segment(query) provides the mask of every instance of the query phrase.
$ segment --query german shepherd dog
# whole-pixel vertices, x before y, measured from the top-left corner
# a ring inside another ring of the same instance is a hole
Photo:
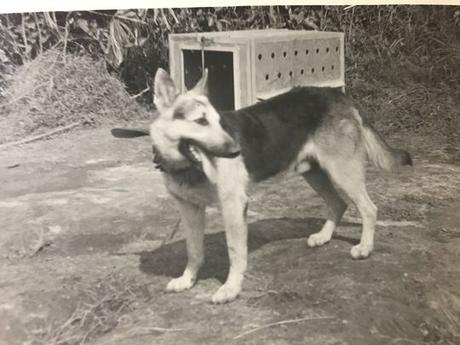
[[[189,289],[194,285],[198,272],[204,261],[204,249],[205,207],[218,202],[223,218],[230,265],[227,280],[212,297],[213,303],[224,303],[234,300],[241,291],[243,278],[247,265],[247,229],[246,216],[248,207],[247,186],[250,181],[257,182],[271,177],[281,172],[290,170],[303,176],[311,186],[325,201],[329,209],[328,217],[320,232],[310,235],[307,242],[310,247],[321,246],[328,242],[347,207],[345,200],[350,201],[356,206],[362,216],[362,235],[359,243],[351,248],[351,258],[356,259],[367,258],[373,249],[377,208],[368,196],[365,184],[365,168],[366,156],[378,167],[391,171],[402,165],[412,165],[410,154],[402,150],[391,148],[362,117],[353,101],[339,90],[334,88],[300,87],[256,104],[236,111],[217,112],[207,97],[207,69],[194,88],[180,95],[171,78],[164,69],[158,69],[154,79],[154,102],[159,113],[148,131],[134,131],[126,129],[113,129],[112,134],[118,137],[133,137],[150,134],[155,154],[155,161],[162,170],[168,191],[177,202],[185,232],[188,262],[182,276],[171,280],[166,287],[166,291],[177,292]]]

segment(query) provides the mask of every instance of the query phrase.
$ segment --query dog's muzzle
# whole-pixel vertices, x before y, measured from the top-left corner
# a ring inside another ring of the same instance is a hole
[[[240,146],[234,142],[230,142],[224,145],[217,147],[204,147],[196,143],[192,140],[182,140],[179,144],[178,151],[187,159],[183,161],[169,161],[162,156],[161,153],[152,146],[153,160],[155,167],[161,171],[174,171],[181,170],[188,167],[194,167],[199,170],[202,170],[202,153],[209,157],[229,158],[229,159],[237,157],[241,154]]]
[[[183,140],[179,145],[179,151],[186,157],[191,161],[195,163],[201,163],[200,151],[210,157],[229,158],[234,158],[240,155],[241,151],[239,145],[234,142],[229,142],[219,146],[205,146],[192,140]]]

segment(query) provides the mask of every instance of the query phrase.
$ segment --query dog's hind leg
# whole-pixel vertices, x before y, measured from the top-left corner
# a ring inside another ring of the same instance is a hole
[[[173,279],[167,285],[166,290],[170,292],[180,292],[191,288],[194,284],[196,280],[198,272],[204,261],[204,239],[205,217],[205,206],[201,206],[193,204],[178,198],[176,198],[181,216],[181,218],[185,232],[188,261],[187,265],[181,277]]]
[[[352,258],[357,259],[367,258],[373,250],[375,225],[377,214],[377,208],[368,195],[365,184],[364,158],[358,155],[345,159],[326,159],[319,163],[327,169],[333,183],[355,204],[362,217],[362,233],[360,243],[352,247],[351,252]]]
[[[337,225],[340,221],[347,207],[347,205],[340,196],[325,171],[318,167],[315,167],[303,174],[303,176],[314,190],[322,197],[328,207],[329,211],[327,220],[320,231],[317,233],[310,235],[307,242],[310,247],[320,246],[330,241],[333,233]]]

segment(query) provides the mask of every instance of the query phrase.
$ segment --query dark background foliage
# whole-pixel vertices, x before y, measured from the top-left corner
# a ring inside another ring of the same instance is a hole
[[[263,7],[237,7],[165,9],[10,14],[0,16],[0,92],[4,90],[6,77],[14,71],[15,67],[33,59],[51,47],[61,49],[68,54],[83,54],[96,59],[105,59],[107,68],[121,79],[130,94],[138,95],[137,100],[146,104],[152,104],[152,92],[147,92],[152,77],[158,67],[168,68],[168,33],[219,31],[272,28],[285,28],[299,30],[345,31],[347,91],[363,101],[378,122],[386,129],[403,128],[449,130],[458,118],[458,81],[460,77],[460,7],[454,6],[269,6]],[[381,120],[381,113],[398,114]],[[439,115],[443,126],[439,126]]]

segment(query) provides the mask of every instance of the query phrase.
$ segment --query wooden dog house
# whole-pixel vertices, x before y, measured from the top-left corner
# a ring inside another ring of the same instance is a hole
[[[271,29],[267,30],[252,30],[202,33],[170,34],[169,38],[170,74],[182,93],[192,87],[201,78],[203,67],[209,70],[208,82],[211,102],[218,110],[227,110],[236,109],[253,104],[259,100],[273,96],[296,86],[328,86],[345,88],[344,67],[344,34],[339,32],[301,31]]]

